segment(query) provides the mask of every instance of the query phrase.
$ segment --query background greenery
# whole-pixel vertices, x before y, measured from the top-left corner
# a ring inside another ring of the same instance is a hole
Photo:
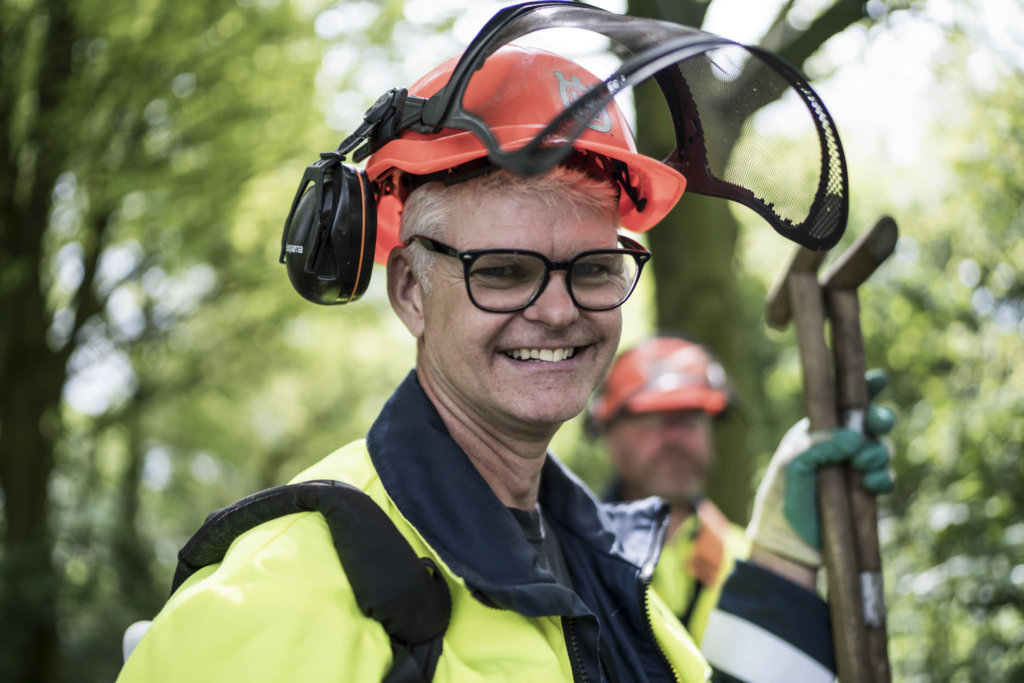
[[[366,298],[356,306],[320,309],[294,295],[276,258],[283,219],[297,180],[314,153],[334,146],[372,99],[389,87],[405,84],[460,47],[460,21],[474,3],[296,1],[0,0],[0,663],[0,681],[111,681],[117,676],[123,628],[158,611],[167,594],[177,550],[210,511],[260,488],[283,482],[339,445],[363,435],[385,399],[413,363],[413,344],[388,307],[379,271]],[[1024,79],[1010,67],[981,84],[969,64],[985,37],[973,33],[969,3],[945,2],[957,11],[941,28],[945,43],[932,96],[936,114],[917,164],[897,169],[871,150],[848,145],[854,200],[850,239],[886,212],[895,216],[903,233],[896,258],[876,275],[862,296],[870,364],[888,368],[893,382],[885,397],[902,418],[895,431],[897,490],[883,500],[882,528],[895,674],[898,681],[1012,681],[1024,678],[1024,463],[1024,326]],[[657,326],[686,329],[712,344],[735,380],[744,408],[719,429],[720,460],[711,494],[737,522],[746,518],[752,484],[781,433],[800,415],[799,369],[791,334],[767,331],[761,313],[762,299],[790,248],[749,214],[690,196],[674,217],[650,234],[654,272],[626,310],[629,342]],[[822,44],[847,30],[895,31],[903,18],[938,2],[788,1],[761,42],[820,76],[829,75]],[[588,441],[577,420],[558,433],[554,449],[596,489],[608,477],[599,442]],[[629,11],[699,25],[715,2],[632,0]],[[657,121],[640,106],[639,145],[657,148]]]

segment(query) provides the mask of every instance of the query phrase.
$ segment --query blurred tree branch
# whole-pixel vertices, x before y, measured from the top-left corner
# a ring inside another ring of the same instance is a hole
[[[866,3],[862,0],[838,0],[814,20],[808,28],[801,30],[794,28],[787,20],[787,16],[796,0],[788,0],[771,26],[759,43],[763,47],[777,53],[792,64],[801,65],[829,39],[856,22],[868,19],[865,9]]]

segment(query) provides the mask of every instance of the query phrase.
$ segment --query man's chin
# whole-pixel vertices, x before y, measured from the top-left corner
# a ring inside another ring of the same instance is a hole
[[[675,507],[690,507],[694,501],[698,500],[704,496],[703,490],[703,486],[689,486],[687,487],[676,487],[669,489],[664,487],[660,487],[653,489],[650,495],[660,497],[664,499]]]
[[[582,412],[586,405],[586,400],[572,397],[548,397],[542,393],[527,397],[526,402],[507,406],[507,414],[522,423],[537,427],[556,427],[574,418]]]

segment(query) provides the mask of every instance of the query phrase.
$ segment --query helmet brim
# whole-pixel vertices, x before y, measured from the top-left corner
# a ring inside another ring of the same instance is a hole
[[[674,206],[685,190],[687,180],[679,172],[652,158],[592,139],[585,135],[572,143],[574,148],[603,155],[627,164],[631,180],[637,185],[638,195],[648,200],[640,212],[625,192],[621,193],[619,207],[622,227],[634,233],[644,233],[662,220]],[[464,131],[452,134],[435,137],[413,133],[404,138],[392,141],[371,158],[366,170],[371,181],[377,181],[395,168],[417,176],[448,169],[487,156],[487,151],[473,134]],[[376,263],[386,263],[390,251],[399,244],[401,204],[395,197],[389,197],[378,205]],[[493,132],[505,150],[517,150],[529,143],[543,129],[543,125],[522,125],[496,128]]]
[[[670,391],[658,391],[642,392],[632,397],[625,403],[623,414],[630,414],[695,409],[703,410],[709,414],[716,415],[722,412],[728,404],[728,396],[723,392],[709,387],[692,386]]]

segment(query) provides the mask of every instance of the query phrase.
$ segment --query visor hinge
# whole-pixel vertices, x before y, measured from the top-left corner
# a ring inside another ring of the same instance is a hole
[[[353,154],[353,159],[356,163],[362,161],[391,141],[397,139],[402,131],[409,129],[425,134],[433,134],[441,129],[422,124],[422,112],[426,99],[408,95],[406,88],[395,88],[382,95],[364,115],[364,121],[356,135],[366,127],[369,129],[361,136],[365,141]]]

